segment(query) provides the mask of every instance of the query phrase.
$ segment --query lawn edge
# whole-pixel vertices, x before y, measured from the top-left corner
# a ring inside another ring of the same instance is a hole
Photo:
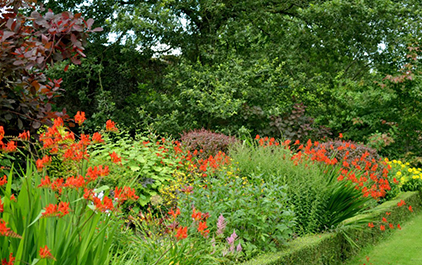
[[[267,253],[241,264],[246,265],[253,265],[304,264],[308,265],[325,264],[340,264],[350,257],[358,252],[360,248],[376,243],[388,232],[388,224],[385,232],[381,231],[379,225],[371,229],[367,227],[364,229],[347,229],[347,236],[354,241],[359,248],[352,247],[342,232],[325,233],[302,237],[290,242],[286,248],[280,251],[272,253]],[[392,212],[388,217],[388,222],[396,225],[401,223],[408,219],[421,209],[422,203],[422,194],[418,191],[413,192],[407,192],[399,194],[395,199],[386,202],[376,207],[369,213],[360,215],[349,219],[344,222],[350,223],[369,218],[381,221],[382,217],[386,217],[386,212]],[[406,206],[398,207],[396,204],[402,200],[406,202]],[[413,212],[409,211],[408,207],[410,204],[413,208]]]

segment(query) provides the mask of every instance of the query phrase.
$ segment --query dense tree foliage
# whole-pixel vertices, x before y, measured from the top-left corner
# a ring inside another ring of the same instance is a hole
[[[54,11],[67,10],[84,13],[94,18],[97,24],[105,29],[103,33],[94,35],[86,51],[88,58],[83,60],[82,67],[71,67],[63,78],[67,96],[61,99],[59,106],[68,106],[70,111],[84,110],[94,117],[90,126],[94,127],[108,115],[133,130],[148,128],[177,135],[182,131],[200,127],[232,134],[252,133],[279,134],[291,138],[330,135],[322,126],[331,128],[332,133],[344,132],[346,137],[384,147],[387,152],[416,152],[420,135],[418,61],[417,50],[409,50],[409,46],[417,49],[421,36],[421,13],[418,0],[359,0],[243,1],[221,0],[158,1],[124,0],[91,1],[74,0],[70,1],[45,1],[46,6]],[[412,70],[411,78],[398,79],[390,78],[405,75],[407,70]],[[411,140],[407,143],[402,143],[403,136]],[[56,77],[57,69],[50,72]]]

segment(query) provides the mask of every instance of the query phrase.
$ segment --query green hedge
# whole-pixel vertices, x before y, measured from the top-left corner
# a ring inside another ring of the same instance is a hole
[[[301,264],[311,265],[316,264],[340,264],[348,258],[357,253],[359,249],[352,246],[346,239],[343,233],[325,233],[299,238],[293,241],[283,250],[279,252],[265,254],[242,264],[245,265],[259,265],[292,264],[296,265]],[[420,210],[422,204],[420,192],[407,192],[399,195],[393,200],[384,203],[374,209],[371,213],[354,217],[345,222],[350,222],[369,217],[375,220],[380,220],[384,217],[386,212],[392,212],[387,221],[395,224],[400,223],[409,218],[412,214],[408,209],[407,205],[412,205],[414,211]],[[348,231],[349,236],[360,248],[377,242],[388,232],[383,232],[376,228],[368,229]],[[406,201],[406,207],[397,207],[397,203],[401,200]]]

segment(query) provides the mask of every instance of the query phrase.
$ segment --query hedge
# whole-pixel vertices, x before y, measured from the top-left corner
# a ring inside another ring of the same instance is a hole
[[[285,249],[278,252],[264,254],[246,262],[242,265],[275,265],[283,264],[287,265],[291,264],[297,265],[301,264],[312,265],[321,264],[325,265],[332,264],[340,264],[358,252],[361,247],[376,243],[387,233],[382,231],[376,226],[375,228],[355,229],[347,231],[348,238],[353,240],[359,248],[353,246],[342,232],[336,232],[312,235],[297,239],[290,242]],[[347,223],[367,219],[380,220],[384,217],[386,212],[392,212],[387,221],[396,224],[401,223],[410,217],[413,213],[409,211],[408,207],[398,207],[397,203],[404,199],[406,206],[411,205],[414,211],[420,210],[422,203],[422,196],[420,192],[407,192],[401,194],[394,199],[386,202],[373,209],[370,213],[357,216],[345,221]]]

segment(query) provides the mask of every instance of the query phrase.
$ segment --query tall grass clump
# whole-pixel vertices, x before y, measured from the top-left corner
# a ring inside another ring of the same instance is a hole
[[[261,177],[265,182],[288,186],[286,193],[296,215],[297,224],[294,229],[297,235],[309,234],[337,228],[346,219],[364,211],[371,200],[370,196],[364,196],[358,183],[358,189],[352,177],[343,179],[338,178],[343,168],[341,163],[335,158],[326,157],[324,151],[316,151],[312,142],[308,141],[306,147],[297,142],[293,152],[289,140],[281,143],[274,140],[257,136],[254,141],[236,145],[230,151],[233,163],[238,169],[242,177],[246,177],[258,185]],[[354,177],[359,179],[364,172],[356,172],[350,169],[348,173],[354,172]]]

